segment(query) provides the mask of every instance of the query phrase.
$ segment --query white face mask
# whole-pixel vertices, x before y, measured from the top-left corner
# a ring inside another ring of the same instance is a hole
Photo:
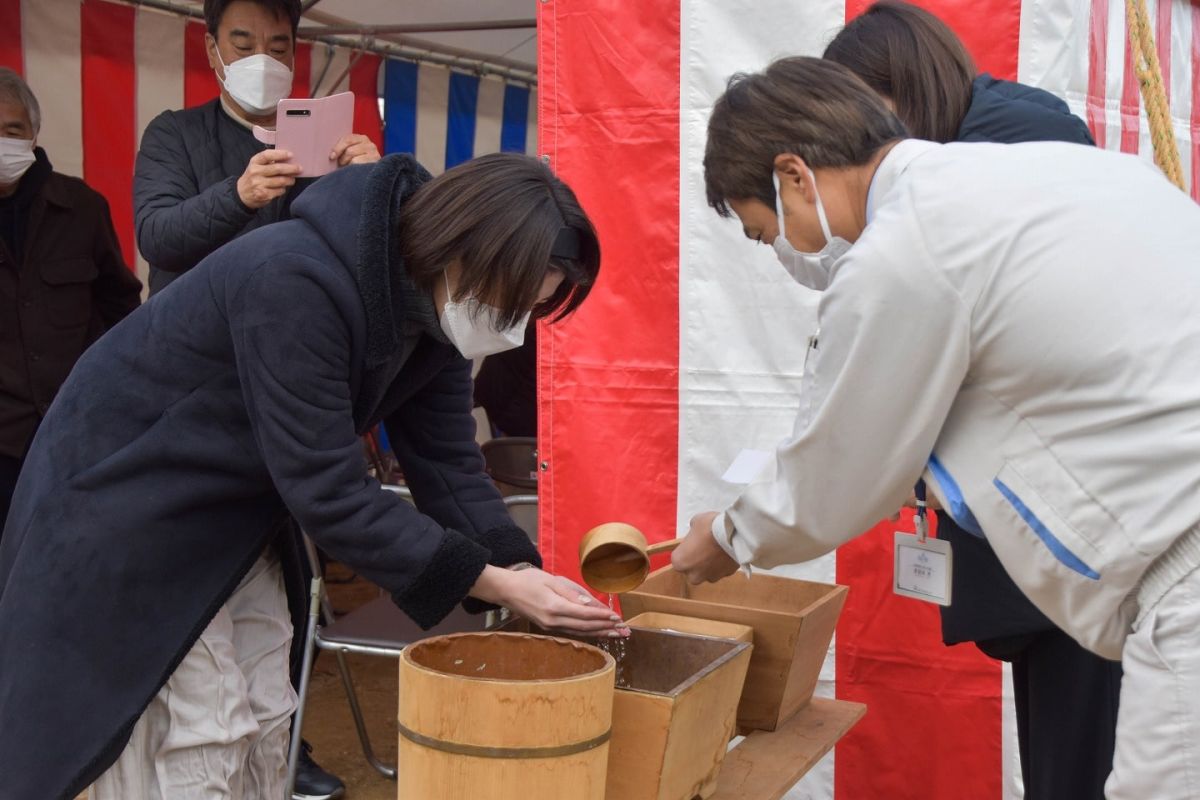
[[[513,349],[523,344],[525,329],[531,313],[527,313],[510,328],[497,331],[493,323],[502,313],[499,309],[483,303],[472,297],[458,303],[452,299],[448,277],[444,272],[447,292],[447,302],[440,317],[440,326],[450,341],[466,359],[473,359]]]
[[[30,140],[5,137],[0,137],[0,185],[9,186],[18,182],[34,163],[36,159],[34,153],[34,141]]]
[[[253,116],[266,116],[275,113],[278,102],[291,94],[293,74],[284,64],[268,54],[255,54],[226,65],[221,59],[218,51],[218,60],[223,67],[225,78],[221,83],[232,99],[247,113]]]
[[[798,252],[787,240],[784,231],[784,217],[778,173],[772,173],[776,193],[776,205],[778,233],[772,245],[780,262],[796,282],[811,289],[822,291],[828,287],[833,266],[851,247],[851,242],[832,234],[824,207],[816,187],[815,176],[810,169],[809,174],[813,184],[817,217],[827,244],[817,253]]]

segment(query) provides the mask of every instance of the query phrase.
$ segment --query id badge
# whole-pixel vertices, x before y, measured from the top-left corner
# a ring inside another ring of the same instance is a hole
[[[895,535],[894,581],[893,589],[896,594],[945,606],[951,605],[952,571],[952,551],[949,541],[926,537],[923,542],[919,535],[896,531]]]

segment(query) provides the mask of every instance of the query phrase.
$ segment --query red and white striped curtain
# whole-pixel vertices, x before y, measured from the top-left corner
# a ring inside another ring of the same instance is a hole
[[[22,73],[40,102],[43,122],[38,139],[57,171],[80,177],[107,198],[124,256],[145,281],[146,267],[135,247],[131,186],[133,166],[142,130],[161,111],[197,105],[216,97],[219,90],[206,56],[202,22],[104,0],[0,0],[0,63]],[[309,96],[312,81],[324,70],[322,94],[348,89],[357,91],[355,129],[372,136],[383,150],[377,94],[380,57],[362,54],[347,73],[352,57],[350,51],[337,47],[326,70],[326,48],[303,43],[297,47],[293,96]]]
[[[599,228],[605,257],[601,280],[575,317],[539,336],[540,445],[543,456],[541,542],[550,569],[577,575],[577,543],[582,534],[601,521],[626,520],[657,541],[684,531],[690,513],[722,507],[738,490],[718,479],[740,448],[770,448],[789,433],[798,407],[802,355],[816,323],[816,295],[794,284],[779,267],[770,248],[751,246],[735,221],[721,219],[705,205],[701,165],[708,112],[730,73],[761,68],[778,55],[819,55],[834,33],[869,0],[659,0],[547,0],[539,5],[540,146],[578,193]],[[943,647],[935,607],[891,594],[891,524],[884,524],[834,554],[789,571],[794,575],[850,585],[849,599],[823,674],[821,692],[868,704],[868,715],[789,798],[995,800],[1022,796],[1009,682],[1002,667],[968,646]],[[1073,111],[1088,122],[1101,145],[1151,158],[1148,129],[1132,71],[1123,0],[923,0],[961,35],[983,72],[1040,86],[1066,99]],[[1200,198],[1200,5],[1181,0],[1148,0],[1190,193]],[[888,402],[889,386],[879,385],[880,402]]]

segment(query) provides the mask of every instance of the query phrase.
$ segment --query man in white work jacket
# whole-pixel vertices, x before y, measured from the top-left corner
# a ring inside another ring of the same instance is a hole
[[[1133,157],[1062,143],[940,145],[906,138],[902,125],[866,86],[842,67],[818,59],[790,58],[774,62],[764,73],[735,76],[710,116],[705,164],[708,201],[722,215],[737,214],[749,238],[773,243],[797,274],[828,273],[819,313],[820,341],[806,360],[800,411],[792,436],[777,447],[773,464],[726,509],[697,515],[672,564],[694,582],[719,579],[745,564],[763,568],[813,559],[849,540],[898,508],[921,478],[962,527],[986,536],[1012,578],[1048,617],[1090,650],[1122,662],[1125,671],[1113,769],[1105,790],[1111,800],[1200,797],[1200,208],[1151,167]]]

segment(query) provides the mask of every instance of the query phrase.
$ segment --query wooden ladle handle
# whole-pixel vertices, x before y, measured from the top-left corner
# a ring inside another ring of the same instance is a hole
[[[675,549],[683,540],[679,538],[674,539],[654,544],[647,547],[645,552],[647,556],[651,556],[662,553],[669,552]]]

